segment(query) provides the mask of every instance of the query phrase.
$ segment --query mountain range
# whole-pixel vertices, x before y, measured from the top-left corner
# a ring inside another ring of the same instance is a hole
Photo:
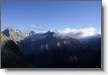
[[[67,67],[74,68],[100,68],[101,66],[101,35],[96,35],[84,38],[79,39],[70,37],[69,36],[63,37],[62,36],[58,37],[56,32],[53,32],[49,31],[45,33],[36,33],[33,31],[29,32],[31,33],[26,33],[19,30],[15,30],[11,28],[8,28],[1,32],[1,60],[2,58],[1,66],[2,68],[19,67],[35,68],[36,67],[42,68],[43,67],[48,68],[48,67],[52,68],[56,67],[55,68],[59,67],[60,68],[69,68]]]

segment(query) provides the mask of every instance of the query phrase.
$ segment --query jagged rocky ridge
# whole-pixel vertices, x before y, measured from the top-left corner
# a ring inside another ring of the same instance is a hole
[[[32,31],[29,34],[29,35],[25,33],[20,31],[16,31],[12,29],[7,29],[3,31],[2,31],[1,35],[2,41],[1,51],[2,65],[3,68],[17,67],[26,67],[30,68],[39,67],[70,67],[81,68],[79,67],[86,68],[90,68],[88,67],[95,68],[100,68],[101,66],[101,37],[99,36],[88,37],[83,39],[77,39],[69,37],[61,38],[63,37],[56,37],[55,35],[56,33],[48,31],[49,32],[43,33],[36,33]]]

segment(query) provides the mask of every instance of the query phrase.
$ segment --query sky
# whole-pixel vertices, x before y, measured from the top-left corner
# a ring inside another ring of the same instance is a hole
[[[1,12],[2,10],[1,17],[1,25],[2,30],[7,29],[5,28],[11,27],[15,29],[20,29],[20,30],[28,32],[32,30],[36,32],[49,31],[47,30],[56,31],[62,31],[68,29],[72,30],[70,29],[80,29],[80,30],[84,28],[87,29],[93,28],[97,31],[95,32],[101,32],[101,1],[57,1],[49,2],[51,1],[41,2],[34,2],[30,1],[32,2],[4,2],[2,3],[2,7]]]

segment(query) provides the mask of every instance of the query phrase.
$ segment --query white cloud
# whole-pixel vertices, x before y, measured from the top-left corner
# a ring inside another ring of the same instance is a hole
[[[101,32],[98,32],[98,34],[101,34]]]
[[[65,28],[64,30],[58,32],[61,33],[63,35],[75,38],[81,38],[97,35],[95,34],[99,34],[98,33],[95,28],[91,27],[87,28],[81,28],[77,29],[71,28],[73,29],[69,28]]]
[[[38,32],[36,33],[41,32],[46,32],[48,30],[46,28],[38,24],[32,24],[29,26]]]
[[[39,27],[40,29],[40,26],[36,24],[31,24],[30,27],[38,29]]]

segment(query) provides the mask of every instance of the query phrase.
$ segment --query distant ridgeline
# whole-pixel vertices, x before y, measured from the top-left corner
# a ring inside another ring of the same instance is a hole
[[[1,67],[4,68],[58,68],[69,68],[67,67],[74,68],[101,68],[101,35],[97,35],[81,39],[78,39],[67,36],[65,37],[60,36],[56,36],[57,34],[58,33],[47,31],[49,32],[43,33],[36,33],[33,31],[29,32],[31,33],[26,33],[19,30],[15,30],[11,28],[5,29],[7,30],[2,31],[1,36]]]

